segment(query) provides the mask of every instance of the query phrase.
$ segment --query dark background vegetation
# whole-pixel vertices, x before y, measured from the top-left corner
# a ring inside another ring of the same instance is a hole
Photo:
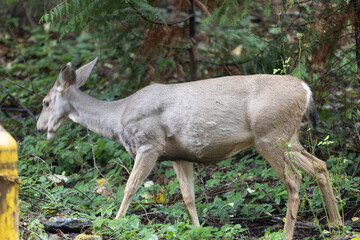
[[[121,201],[125,183],[132,166],[132,160],[122,147],[75,124],[68,122],[58,131],[56,139],[47,142],[45,135],[35,132],[35,120],[41,110],[41,100],[54,82],[60,69],[70,60],[77,67],[99,56],[95,71],[83,90],[99,99],[108,100],[123,98],[151,83],[175,83],[228,75],[271,74],[290,74],[302,79],[311,86],[321,119],[318,129],[309,131],[307,125],[303,125],[301,139],[305,146],[327,162],[343,218],[348,226],[335,234],[345,239],[358,235],[360,210],[359,204],[360,100],[359,78],[360,66],[360,2],[356,0],[341,1],[279,0],[253,1],[221,0],[129,0],[125,1],[91,0],[39,1],[1,0],[0,5],[0,122],[19,143],[19,174],[23,183],[20,187],[20,227],[22,239],[73,239],[76,234],[64,233],[51,234],[43,228],[49,218],[56,216],[85,217],[94,223],[86,232],[100,235],[107,239],[280,239],[286,207],[286,191],[274,172],[252,148],[214,166],[195,165],[197,206],[203,227],[195,231],[189,223],[189,218],[181,197],[177,180],[169,162],[159,163],[132,202],[128,216],[119,220],[113,220]],[[329,237],[321,196],[315,182],[305,176],[301,191],[301,202],[295,239],[320,239]]]

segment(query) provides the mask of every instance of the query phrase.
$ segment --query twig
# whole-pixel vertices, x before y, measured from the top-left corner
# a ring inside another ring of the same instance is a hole
[[[31,153],[27,155],[34,157],[38,160],[39,160],[45,164],[48,169],[49,173],[53,172],[51,170],[51,168],[45,160],[33,153]],[[18,157],[20,158],[24,157],[22,156]],[[57,179],[61,180],[60,178]]]
[[[17,45],[18,47],[19,45],[19,43],[16,36],[13,32],[10,27],[10,24],[8,27],[10,33],[14,39]],[[23,55],[21,51],[20,50],[20,55],[22,58],[22,60],[25,66],[27,72],[29,72],[28,69],[28,65],[26,61],[24,56]],[[34,93],[35,91],[34,86],[32,81],[30,77],[27,77],[27,79],[28,79],[33,90]]]
[[[119,157],[118,157],[120,163],[116,162],[116,164],[117,164],[126,170],[126,171],[130,176],[130,171],[129,170],[122,161]]]
[[[13,108],[2,107],[1,109],[2,111],[6,111],[21,112],[25,112],[27,111],[23,109]]]
[[[248,58],[241,61],[219,63],[215,62],[213,62],[205,60],[198,60],[199,63],[203,63],[212,65],[217,66],[234,66],[241,65],[245,63],[255,60],[253,59],[261,55],[269,45],[268,45],[265,47],[257,53],[251,57]]]
[[[20,193],[19,192],[19,196],[20,196],[28,198],[39,201],[49,203],[53,203],[51,201],[41,198],[39,198],[28,195]]]
[[[37,120],[33,113],[26,107],[16,98],[9,93],[4,86],[0,83],[0,85],[5,93],[23,109],[27,112],[30,117],[32,117],[32,119],[36,122]]]
[[[60,238],[65,240],[69,240],[69,238],[59,229],[57,228],[55,229],[57,234]]]
[[[354,171],[352,175],[352,179],[353,178],[356,176],[360,166],[360,156],[357,163],[357,164]],[[356,126],[355,119],[354,121],[354,125],[357,135],[359,139],[360,142],[360,135],[358,130]]]
[[[191,18],[194,17],[194,14],[191,14],[186,17],[183,19],[169,23],[165,23],[152,20],[151,20],[146,17],[130,2],[128,2],[128,3],[135,12],[143,19],[148,22],[158,25],[170,26],[185,22]]]
[[[26,231],[31,233],[33,235],[37,237],[42,240],[45,240],[45,238],[40,235],[39,235],[33,231],[32,230],[28,230],[30,229],[25,227],[21,225],[19,227],[23,229],[25,233]]]
[[[31,10],[32,8],[28,6],[28,1],[24,1],[23,5],[26,17],[27,18],[29,23],[32,28],[35,28],[37,25],[34,21],[32,17],[33,13],[32,15]]]
[[[226,186],[222,187],[219,191],[219,189],[214,190],[204,194],[200,194],[200,196],[214,196],[218,195],[223,194],[225,193],[233,190],[233,187],[231,186]]]
[[[301,226],[314,229],[319,227],[318,226],[318,225],[311,224],[296,220],[296,221],[295,225],[297,226]],[[271,217],[272,220],[279,221],[283,223],[283,218],[279,217]]]
[[[42,161],[47,167],[49,172],[49,176],[51,172],[52,173],[52,171],[50,167],[46,162],[46,161],[42,159],[42,158],[38,156],[33,153],[27,154],[30,156],[34,157],[38,160]],[[93,201],[93,199],[92,199],[87,195],[85,193],[78,189],[74,186],[71,188],[77,191],[83,195],[83,196],[87,198],[91,201]],[[52,176],[61,181],[63,180],[55,175],[56,174],[51,174]],[[21,158],[26,155],[22,155],[24,156],[20,156],[19,158]]]
[[[42,198],[39,198],[35,197],[25,194],[19,193],[19,196],[26,198],[27,198],[39,201],[40,202],[51,203],[53,202]],[[82,211],[76,208],[77,207],[79,206],[73,207],[75,206],[68,206],[73,203],[66,203],[66,205],[70,210],[78,212],[80,212]],[[60,202],[64,205],[62,206],[65,206],[64,202]],[[35,207],[33,203],[32,204],[33,206],[31,207]],[[52,209],[57,209],[56,207]],[[93,201],[92,199],[89,200]],[[39,206],[38,208],[40,209]],[[74,203],[73,205],[75,205]]]
[[[42,99],[43,97],[44,99],[44,96],[39,94],[34,91],[20,85],[13,81],[8,78],[5,78],[5,80],[6,80],[21,88],[34,94]]]
[[[230,76],[234,75],[232,73],[226,64],[223,64],[223,65],[229,76]]]
[[[141,207],[144,211],[145,212],[145,216],[148,221],[149,223],[150,221],[147,210],[146,209],[140,202],[137,202]]]
[[[212,16],[211,15],[211,14],[205,4],[198,0],[195,0],[195,4],[197,7],[198,8],[204,12],[207,16],[208,17]]]
[[[143,205],[166,205],[175,204],[179,202],[184,202],[182,201],[171,201],[169,202],[137,202],[138,204]]]
[[[141,217],[146,216],[148,221],[150,222],[149,217],[148,219],[148,215],[155,215],[160,213],[158,212],[148,212],[150,213],[140,214],[136,216]]]
[[[95,154],[94,147],[90,134],[89,129],[87,129],[87,134],[91,145],[93,158],[93,163],[96,170],[98,171],[102,178],[106,179],[104,175],[101,172],[98,167],[97,167]]]
[[[266,190],[262,188],[261,190],[262,190],[274,205],[274,207],[280,212],[278,213],[282,213],[282,210],[281,209],[272,197]]]

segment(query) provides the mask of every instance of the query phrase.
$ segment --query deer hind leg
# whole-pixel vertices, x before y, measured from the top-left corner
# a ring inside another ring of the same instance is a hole
[[[323,195],[326,206],[329,219],[330,222],[338,226],[343,226],[342,220],[337,207],[337,201],[334,195],[333,190],[331,184],[329,180],[329,174],[325,162],[317,158],[306,151],[301,145],[298,141],[294,143],[294,147],[298,149],[299,154],[295,155],[295,163],[299,169],[301,169],[314,178],[316,178],[319,184],[320,189]]]
[[[189,212],[190,218],[192,222],[192,223],[195,227],[199,227],[200,225],[197,213],[195,204],[194,183],[194,178],[193,163],[185,161],[173,161],[172,163],[175,171],[178,178],[181,190],[182,195]]]
[[[299,195],[298,195],[300,188],[301,176],[299,172],[294,167],[288,154],[287,153],[287,149],[282,144],[278,144],[273,141],[262,140],[257,142],[256,145],[257,151],[268,161],[271,166],[279,176],[286,188],[288,197],[287,204],[287,210],[285,220],[284,232],[286,235],[285,239],[292,239],[296,221],[298,210],[300,203]]]
[[[132,199],[140,185],[148,175],[153,168],[157,160],[159,155],[157,151],[148,150],[148,151],[137,153],[134,164],[133,169],[127,182],[124,194],[124,197],[119,210],[117,214],[115,219],[121,218],[124,214],[125,215]]]

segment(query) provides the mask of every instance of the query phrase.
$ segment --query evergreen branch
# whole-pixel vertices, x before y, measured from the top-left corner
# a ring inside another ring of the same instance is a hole
[[[58,16],[61,11],[59,13],[59,8],[63,8],[62,7],[64,3],[66,8],[67,5],[65,4],[69,1],[67,0],[65,0],[61,2],[51,9],[40,18],[39,23],[44,22],[42,21],[48,22],[50,16],[50,21],[53,21],[54,14]]]
[[[128,2],[128,3],[135,12],[144,20],[153,24],[165,26],[170,26],[178,24],[185,22],[190,19],[190,18],[194,16],[194,14],[191,14],[184,18],[180,20],[169,23],[167,22],[160,22],[149,19],[142,14],[131,2]]]

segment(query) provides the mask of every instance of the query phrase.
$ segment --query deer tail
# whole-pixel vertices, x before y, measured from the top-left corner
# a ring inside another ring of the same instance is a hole
[[[304,88],[307,92],[307,99],[306,110],[305,114],[309,122],[311,122],[312,125],[314,129],[315,129],[319,120],[319,115],[316,108],[312,95],[312,93],[309,87],[306,83],[303,82],[302,84]]]

